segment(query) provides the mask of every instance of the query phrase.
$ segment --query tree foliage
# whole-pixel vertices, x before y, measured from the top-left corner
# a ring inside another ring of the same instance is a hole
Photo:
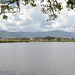
[[[3,19],[7,19],[9,17],[5,13],[16,13],[16,11],[14,11],[15,8],[16,10],[19,9],[20,12],[20,2],[23,2],[23,3],[26,6],[26,5],[29,5],[33,7],[35,7],[36,6],[36,1],[38,1],[38,0],[0,0],[0,8],[1,8],[1,12],[0,13],[1,16],[3,14]],[[47,14],[49,16],[49,19],[48,20],[55,20],[58,17],[58,14],[60,14],[60,11],[64,8],[62,7],[62,3],[60,3],[58,0],[40,0],[40,3],[42,7],[42,9],[41,9],[44,14]],[[70,10],[71,9],[73,10],[75,9],[75,0],[65,0],[66,3],[66,8],[68,8]],[[17,5],[15,6],[15,4]],[[45,3],[44,3],[45,2]],[[16,7],[17,6],[17,7]]]

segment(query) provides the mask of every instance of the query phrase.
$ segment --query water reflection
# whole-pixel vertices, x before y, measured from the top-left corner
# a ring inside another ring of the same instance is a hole
[[[74,50],[75,45],[74,45],[75,43],[44,43],[40,42],[42,43],[12,43],[0,44],[0,75],[75,75],[75,58],[74,60],[75,54],[75,48]]]

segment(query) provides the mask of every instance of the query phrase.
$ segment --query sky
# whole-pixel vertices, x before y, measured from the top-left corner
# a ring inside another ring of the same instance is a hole
[[[32,7],[28,9],[27,8],[27,7],[21,4],[21,6],[20,4],[21,9],[19,13],[11,14],[12,13],[7,13],[8,17],[8,19],[7,20],[3,20],[1,14],[0,17],[0,30],[4,30],[12,32],[21,32],[19,31],[28,32],[40,32],[38,31],[43,32],[55,30],[61,30],[69,32],[75,32],[75,13],[72,9],[72,11],[66,11],[68,10],[64,7],[65,5],[65,3],[63,3],[63,7],[65,8],[61,11],[61,14],[59,14],[57,19],[53,21],[47,21],[49,22],[46,21],[48,17],[46,16],[48,15],[43,14],[41,11],[41,5],[40,7],[39,2],[36,3],[38,4],[37,7]],[[64,0],[60,0],[62,1]]]

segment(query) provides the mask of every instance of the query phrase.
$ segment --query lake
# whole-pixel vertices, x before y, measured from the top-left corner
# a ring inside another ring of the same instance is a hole
[[[75,75],[75,43],[73,42],[32,42],[28,43],[0,43],[0,75]]]

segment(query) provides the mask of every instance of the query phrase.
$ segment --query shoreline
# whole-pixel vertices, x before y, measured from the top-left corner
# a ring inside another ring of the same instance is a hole
[[[11,43],[24,42],[75,42],[75,41],[39,41],[35,40],[37,41],[31,40],[0,40],[0,43]]]

